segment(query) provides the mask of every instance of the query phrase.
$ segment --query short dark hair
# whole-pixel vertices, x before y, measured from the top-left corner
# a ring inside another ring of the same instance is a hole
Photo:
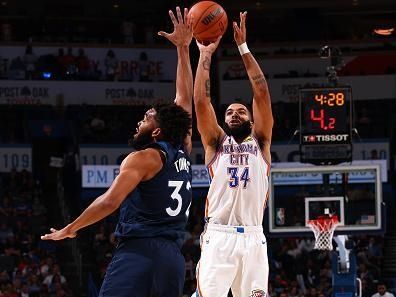
[[[158,123],[162,133],[163,138],[161,140],[169,142],[174,145],[182,144],[190,132],[192,125],[192,120],[190,114],[183,108],[173,103],[161,103],[153,106],[156,112],[155,118]]]

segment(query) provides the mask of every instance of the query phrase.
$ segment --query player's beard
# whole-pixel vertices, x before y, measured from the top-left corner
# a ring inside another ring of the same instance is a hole
[[[238,127],[236,127],[230,128],[228,124],[226,123],[224,123],[223,128],[226,134],[235,138],[245,138],[251,134],[252,130],[250,121],[245,121]]]
[[[153,139],[151,135],[151,131],[145,131],[147,132],[143,132],[135,136],[136,135],[132,135],[128,141],[128,145],[132,147],[136,150],[140,150],[145,148],[147,146],[153,142]]]

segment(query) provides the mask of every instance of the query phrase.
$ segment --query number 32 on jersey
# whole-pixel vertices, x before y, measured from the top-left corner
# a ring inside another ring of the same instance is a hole
[[[174,210],[170,207],[166,208],[166,211],[169,216],[177,216],[180,212],[182,208],[182,204],[183,200],[180,191],[184,183],[183,181],[172,181],[172,180],[168,182],[168,186],[174,189],[171,195],[172,199],[177,201],[177,206]],[[187,181],[186,186],[187,191],[191,191],[191,185],[189,181]],[[191,205],[191,201],[190,204],[187,209],[186,213],[187,218],[189,214],[189,209]]]

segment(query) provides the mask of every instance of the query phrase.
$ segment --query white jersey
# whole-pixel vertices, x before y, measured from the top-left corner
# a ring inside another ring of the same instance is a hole
[[[213,159],[207,166],[211,181],[206,204],[206,209],[205,214],[210,223],[233,226],[261,226],[262,224],[264,211],[268,197],[269,185],[269,165],[263,156],[257,140],[252,136],[247,137],[242,143],[238,144],[232,136],[225,136],[218,149],[217,153]]]

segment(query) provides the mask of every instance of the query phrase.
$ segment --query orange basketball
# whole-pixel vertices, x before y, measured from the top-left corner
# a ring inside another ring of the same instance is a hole
[[[192,6],[189,12],[189,16],[192,14],[194,18],[193,21],[193,35],[198,41],[206,44],[217,40],[217,38],[225,33],[228,23],[227,15],[224,9],[220,5],[215,2],[211,1],[201,1]]]

